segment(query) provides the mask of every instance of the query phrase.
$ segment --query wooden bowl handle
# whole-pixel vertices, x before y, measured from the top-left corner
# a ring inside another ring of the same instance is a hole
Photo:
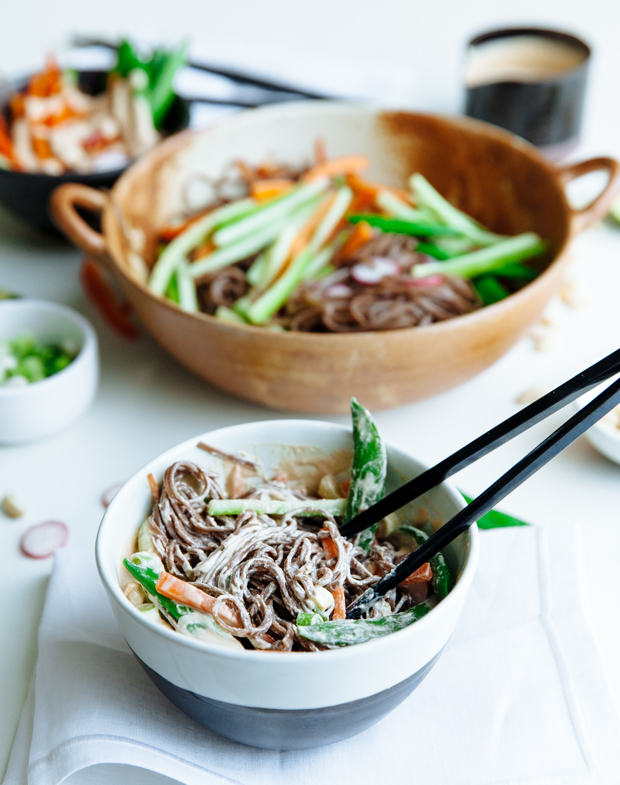
[[[102,234],[96,231],[87,224],[76,210],[77,205],[95,213],[102,213],[108,202],[108,197],[105,192],[77,183],[65,183],[54,190],[50,198],[50,208],[55,221],[71,242],[91,256],[103,262],[107,262],[107,253],[105,240]]]
[[[572,210],[572,220],[571,229],[574,234],[579,233],[596,221],[605,217],[608,213],[612,203],[620,191],[620,163],[614,159],[607,157],[599,157],[567,165],[558,169],[559,178],[564,185],[581,176],[596,171],[606,171],[610,175],[605,187],[593,201],[585,207],[579,210]]]

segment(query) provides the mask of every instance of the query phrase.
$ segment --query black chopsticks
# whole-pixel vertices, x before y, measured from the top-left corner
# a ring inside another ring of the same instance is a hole
[[[188,61],[186,66],[226,78],[241,86],[255,87],[277,93],[288,94],[291,100],[302,98],[322,100],[334,99],[335,97],[277,80],[261,78],[242,69],[231,67],[224,67],[197,61]],[[118,50],[118,45],[109,41],[92,37],[74,36],[72,43],[77,47],[99,46],[107,49]],[[187,98],[191,102],[199,102],[219,104],[224,103],[232,106],[251,107],[282,100],[282,98],[252,103],[216,100],[205,98]]]
[[[470,526],[616,406],[620,403],[620,378],[613,383],[536,447],[485,491],[445,524],[376,584],[361,595],[347,610],[347,618],[358,618],[387,592],[394,588]],[[424,473],[395,491],[351,520],[340,529],[343,534],[349,536],[365,529],[437,485],[464,467],[469,465],[552,414],[602,382],[620,372],[620,349],[576,376]]]

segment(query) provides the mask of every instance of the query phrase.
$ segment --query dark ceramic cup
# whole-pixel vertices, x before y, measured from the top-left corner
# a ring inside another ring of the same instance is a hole
[[[573,35],[553,30],[534,28],[507,28],[478,35],[469,42],[466,69],[466,114],[509,130],[535,145],[550,159],[559,160],[577,146],[580,134],[591,48],[583,41]]]
[[[48,200],[55,188],[64,183],[73,182],[84,184],[96,188],[110,189],[126,168],[90,174],[82,174],[75,172],[68,172],[61,175],[12,171],[0,168],[0,203],[13,213],[48,232],[57,232],[57,228],[48,211]],[[189,122],[189,110],[187,102],[177,96],[166,117],[163,131],[164,137],[186,128]],[[93,95],[103,92],[106,82],[106,72],[91,70],[78,71],[79,86],[83,92]],[[0,89],[0,114],[10,123],[9,103],[11,96],[26,89],[29,80],[25,77],[3,85]]]

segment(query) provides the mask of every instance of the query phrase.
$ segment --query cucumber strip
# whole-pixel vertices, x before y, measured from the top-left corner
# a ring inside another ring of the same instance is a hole
[[[260,278],[256,283],[250,281],[259,292],[267,289],[277,277],[289,257],[290,252],[298,233],[318,207],[324,197],[317,196],[292,213],[289,219],[279,234],[275,242],[265,254],[266,262]]]
[[[283,227],[286,218],[282,218],[278,221],[275,221],[260,228],[252,234],[246,235],[229,245],[219,247],[203,259],[191,264],[190,275],[194,279],[213,273],[244,259],[265,248],[275,239]]]
[[[509,262],[515,262],[541,255],[546,249],[546,245],[536,233],[526,233],[499,242],[492,246],[480,249],[448,260],[414,265],[410,274],[415,278],[423,278],[436,274],[451,275],[466,278],[472,278],[488,272],[494,272]]]
[[[304,274],[303,280],[310,280],[319,277],[334,255],[335,249],[333,246],[329,246],[317,254],[308,265]]]
[[[259,297],[247,310],[248,317],[253,324],[263,324],[281,308],[288,298],[303,279],[314,257],[310,250],[306,249],[294,259],[288,268],[278,280]]]
[[[258,256],[251,265],[246,274],[246,279],[251,286],[256,286],[263,276],[268,262],[268,257],[274,246]]]
[[[257,203],[253,198],[242,199],[214,210],[190,226],[167,245],[160,255],[152,270],[148,283],[149,289],[155,294],[162,296],[168,288],[171,278],[181,262],[185,260],[190,252],[204,242],[212,230],[232,219],[243,216],[256,209]]]
[[[298,500],[286,501],[250,499],[226,499],[222,500],[211,500],[208,504],[208,515],[217,516],[239,515],[244,512],[250,510],[254,511],[258,514],[271,515],[283,515],[293,511],[298,511],[299,516],[320,516],[321,512],[329,513],[335,517],[342,516],[345,510],[346,500],[342,499]]]
[[[420,174],[416,173],[410,177],[409,184],[418,205],[430,209],[439,219],[479,245],[488,246],[505,239],[505,237],[492,233],[481,227],[465,213],[457,209],[449,202]]]
[[[188,312],[198,312],[199,310],[195,283],[190,274],[190,266],[185,260],[179,267],[176,272],[178,286],[179,302],[181,309]]]
[[[323,191],[327,189],[330,181],[326,178],[321,178],[309,184],[301,186],[281,197],[263,206],[253,214],[215,232],[213,239],[217,246],[226,246],[260,230],[272,223],[287,217],[293,210],[302,205]]]
[[[218,306],[215,312],[215,316],[223,321],[225,321],[236,324],[247,324],[246,320],[237,312],[225,306]]]
[[[338,190],[333,203],[315,231],[308,245],[309,249],[313,252],[319,251],[322,247],[330,238],[332,234],[346,213],[353,199],[353,191],[347,187],[343,187]]]
[[[432,218],[428,213],[414,208],[406,203],[394,194],[386,190],[380,190],[375,200],[376,204],[383,210],[389,214],[408,221],[425,223],[429,221],[429,217]]]

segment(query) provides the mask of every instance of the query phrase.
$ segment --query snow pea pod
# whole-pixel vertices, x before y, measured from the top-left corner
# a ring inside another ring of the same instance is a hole
[[[370,413],[352,397],[351,407],[353,426],[353,459],[351,471],[351,482],[344,519],[347,521],[382,498],[384,494],[387,468],[387,457],[386,450],[376,424]],[[367,552],[373,542],[376,524],[360,534],[358,544]]]
[[[442,553],[440,552],[429,559],[433,574],[432,582],[434,591],[439,600],[444,599],[454,586],[454,580],[448,566]],[[408,525],[404,525],[395,530],[389,537],[390,541],[397,546],[404,545],[403,539],[407,541],[407,545],[412,545],[411,551],[416,549],[420,544],[428,539],[428,535],[423,531],[413,526]]]
[[[348,216],[348,221],[354,224],[363,221],[385,232],[388,232],[423,237],[433,237],[437,236],[450,237],[454,237],[460,235],[457,231],[450,227],[443,224],[420,221],[411,221],[398,218],[387,217],[375,214],[367,214],[356,214]]]
[[[427,600],[406,611],[381,618],[368,620],[362,619],[345,619],[326,622],[321,614],[305,613],[299,614],[297,618],[297,630],[303,637],[316,643],[335,646],[345,646],[362,643],[391,634],[407,627],[427,614],[436,604],[436,600]]]
[[[179,632],[201,640],[229,647],[242,648],[241,644],[231,635],[220,628],[212,615],[197,610],[175,602],[157,591],[156,584],[163,567],[158,557],[146,552],[137,552],[122,562],[133,577],[143,586],[155,608],[164,612],[172,622],[175,629]]]
[[[179,604],[157,592],[156,586],[160,573],[163,568],[159,559],[151,554],[142,552],[138,552],[123,560],[124,565],[130,573],[144,588],[153,601],[166,612],[177,622],[184,614],[192,612],[191,608]]]

